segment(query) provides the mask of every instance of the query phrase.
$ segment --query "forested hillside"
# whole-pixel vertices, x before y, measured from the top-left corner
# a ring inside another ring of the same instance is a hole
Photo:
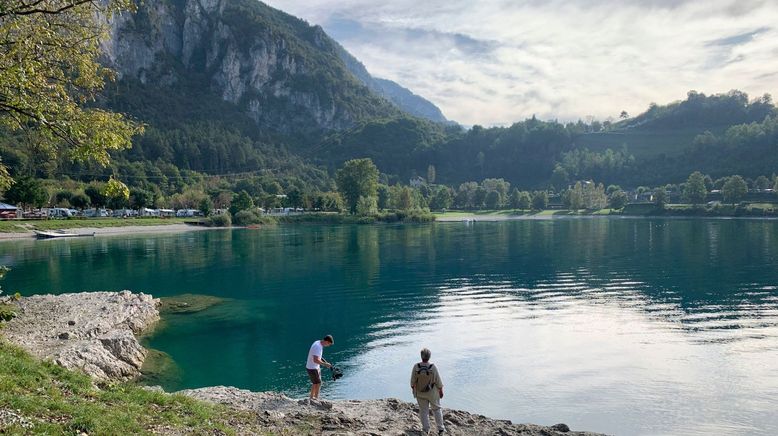
[[[203,176],[237,174],[260,180],[257,185],[277,183],[270,191],[327,191],[333,187],[334,169],[349,159],[367,157],[375,162],[386,182],[407,182],[412,176],[426,177],[432,167],[436,183],[452,185],[488,178],[501,178],[525,189],[562,188],[581,179],[631,187],[681,182],[696,169],[714,177],[735,174],[752,177],[778,172],[775,108],[768,94],[753,100],[740,91],[712,95],[690,92],[685,100],[663,105],[652,104],[645,113],[619,121],[557,122],[531,118],[506,127],[475,127],[468,129],[427,119],[446,120],[437,108],[407,91],[377,92],[383,82],[370,76],[361,64],[319,28],[254,0],[162,0],[142,3],[137,11],[107,20],[111,36],[102,43],[102,61],[117,72],[117,81],[109,82],[95,105],[125,114],[145,125],[145,134],[134,136],[132,149],[113,152],[111,167],[79,162],[38,145],[22,132],[0,132],[0,156],[14,176],[105,181],[112,175],[133,186],[175,194],[192,181],[203,180]],[[402,110],[391,97],[392,92],[410,99],[418,110]]]

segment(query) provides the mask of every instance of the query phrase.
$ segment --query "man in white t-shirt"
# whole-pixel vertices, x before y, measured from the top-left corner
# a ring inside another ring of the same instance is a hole
[[[321,373],[320,366],[323,365],[329,368],[333,367],[330,363],[323,359],[323,349],[334,344],[334,340],[331,335],[327,335],[323,339],[315,341],[310,348],[308,355],[306,366],[307,372],[312,383],[310,399],[318,399],[321,383]]]

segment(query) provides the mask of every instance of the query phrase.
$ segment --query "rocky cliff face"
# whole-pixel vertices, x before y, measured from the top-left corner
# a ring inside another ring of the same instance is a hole
[[[117,71],[122,80],[136,80],[149,87],[171,87],[183,90],[205,88],[239,107],[261,126],[285,133],[297,130],[337,130],[346,128],[363,119],[400,114],[396,107],[371,91],[349,72],[337,52],[339,46],[317,26],[310,26],[303,21],[254,0],[158,0],[143,2],[135,14],[125,14],[107,19],[110,28],[109,37],[103,43],[105,63]]]

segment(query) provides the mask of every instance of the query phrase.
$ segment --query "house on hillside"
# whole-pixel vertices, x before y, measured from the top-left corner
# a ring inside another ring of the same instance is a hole
[[[0,218],[6,219],[11,218],[17,218],[18,208],[12,205],[0,202]]]
[[[418,188],[425,184],[426,183],[425,179],[419,176],[418,176],[411,178],[409,182],[410,186],[414,188]]]

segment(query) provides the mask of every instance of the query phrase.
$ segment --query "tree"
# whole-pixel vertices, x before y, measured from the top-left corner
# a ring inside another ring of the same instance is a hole
[[[499,192],[495,191],[489,191],[487,195],[485,200],[486,208],[492,210],[497,209],[501,206],[502,200]]]
[[[542,210],[547,208],[548,204],[548,195],[546,191],[537,191],[533,194],[532,201],[532,208],[535,210]]]
[[[531,209],[530,208],[532,204],[532,199],[530,193],[526,191],[522,191],[519,195],[519,198],[517,203],[518,209],[525,210]]]
[[[762,175],[757,178],[754,183],[756,189],[760,191],[761,192],[765,191],[770,188],[771,188],[771,184],[769,179],[766,176]]]
[[[38,149],[50,155],[61,154],[78,161],[93,160],[104,166],[108,163],[110,151],[130,148],[133,135],[142,133],[142,127],[129,121],[125,116],[84,104],[93,101],[103,88],[106,80],[111,78],[111,72],[96,61],[101,52],[99,42],[106,28],[95,19],[96,15],[109,16],[116,12],[134,8],[132,0],[110,0],[102,2],[91,0],[2,0],[0,9],[0,124],[13,131],[24,131]]]
[[[628,119],[629,117],[629,115],[627,111],[623,110],[620,114],[620,119]]]
[[[303,195],[301,191],[297,187],[293,187],[287,191],[287,198],[286,198],[288,206],[296,208],[302,206]]]
[[[516,188],[514,188],[511,192],[508,202],[510,208],[514,209],[518,209],[519,207],[520,191]]]
[[[129,203],[130,192],[128,187],[122,182],[115,178],[111,177],[105,187],[103,194],[107,200],[108,206],[112,209],[121,209],[127,206]]]
[[[357,204],[356,210],[356,214],[362,216],[367,216],[374,215],[378,212],[377,205],[377,201],[376,197],[360,197]]]
[[[379,184],[377,188],[377,206],[379,210],[383,210],[387,208],[389,204],[390,190],[389,186],[383,184]]]
[[[683,193],[686,201],[694,205],[698,205],[704,203],[707,193],[704,180],[704,176],[699,172],[694,172],[688,177]]]
[[[474,208],[479,209],[483,208],[488,192],[487,190],[480,186],[476,188],[473,197],[472,204]]]
[[[740,202],[744,198],[748,191],[748,187],[744,179],[740,175],[736,175],[729,178],[722,188],[722,193],[725,202],[734,204]]]
[[[436,179],[436,170],[435,166],[430,164],[428,167],[427,172],[427,183],[432,184],[434,184]]]
[[[342,168],[337,171],[336,177],[336,181],[339,191],[343,197],[349,210],[352,214],[356,213],[356,208],[359,197],[377,197],[377,192],[378,178],[379,174],[378,170],[371,159],[356,159],[347,161]]]
[[[198,209],[202,212],[203,216],[207,217],[211,215],[213,211],[213,203],[210,197],[206,196],[200,201],[200,203]]]
[[[562,165],[557,165],[554,169],[550,180],[551,185],[556,191],[560,191],[564,189],[568,186],[569,180],[569,175],[566,169]]]
[[[54,197],[54,204],[64,206],[62,207],[67,207],[71,205],[70,199],[72,199],[73,193],[67,190],[63,190],[57,192]]]
[[[85,209],[90,206],[90,201],[89,197],[82,193],[78,193],[73,195],[70,200],[70,204],[74,207],[81,210]]]
[[[229,209],[230,213],[234,216],[239,212],[250,209],[254,208],[254,203],[251,197],[245,190],[241,190],[240,192],[234,195]]]
[[[628,199],[627,194],[623,191],[619,189],[615,191],[611,194],[609,199],[610,207],[614,209],[622,209],[628,203]]]
[[[435,190],[430,200],[429,205],[430,209],[437,210],[442,210],[450,208],[452,204],[452,200],[451,189],[445,186],[438,186]]]
[[[664,209],[668,201],[668,194],[664,187],[660,187],[655,189],[653,193],[653,201],[656,206],[660,209]]]
[[[99,185],[95,184],[91,184],[85,188],[85,194],[89,197],[91,205],[95,207],[102,207],[107,204],[107,200],[104,194],[104,189]]]
[[[16,204],[23,210],[31,206],[38,208],[42,207],[48,202],[49,198],[48,194],[40,181],[29,177],[22,177],[17,179],[13,185],[6,191],[4,197],[6,201]]]
[[[130,191],[130,204],[132,208],[136,209],[140,209],[148,207],[152,205],[154,201],[154,195],[152,192],[139,188],[135,188]]]

